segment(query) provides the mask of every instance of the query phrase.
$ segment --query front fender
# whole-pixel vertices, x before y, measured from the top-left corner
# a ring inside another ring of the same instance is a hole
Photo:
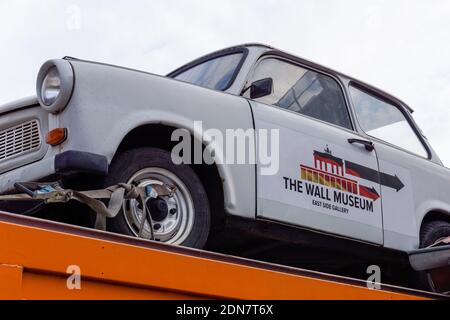
[[[147,124],[161,123],[177,128],[185,128],[197,139],[201,140],[203,134],[194,127],[194,121],[202,121],[203,129],[218,129],[225,135],[225,129],[253,129],[253,120],[249,104],[246,99],[228,94],[207,89],[168,78],[131,70],[77,60],[72,62],[76,80],[73,94],[68,106],[59,116],[59,126],[68,128],[68,139],[61,147],[61,152],[67,150],[77,150],[104,155],[111,161],[121,141],[134,128]],[[226,211],[231,214],[255,219],[255,164],[217,164],[219,173],[222,177]]]

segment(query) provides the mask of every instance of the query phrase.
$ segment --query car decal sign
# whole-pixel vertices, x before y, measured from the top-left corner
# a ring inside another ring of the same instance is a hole
[[[403,189],[404,185],[400,179],[396,175],[392,175],[381,172],[349,161],[345,161],[345,166],[347,174],[377,183],[387,187],[395,189],[397,192]]]
[[[349,213],[350,209],[355,208],[370,213],[374,213],[374,202],[378,201],[381,197],[376,188],[380,184],[393,189],[400,191],[404,186],[397,176],[378,172],[378,171],[359,164],[342,159],[333,155],[331,150],[327,146],[323,152],[315,150],[313,152],[313,166],[309,166],[305,164],[300,164],[300,179],[294,179],[287,177],[283,177],[284,188],[289,191],[294,191],[305,195],[312,198],[313,205],[344,213]]]

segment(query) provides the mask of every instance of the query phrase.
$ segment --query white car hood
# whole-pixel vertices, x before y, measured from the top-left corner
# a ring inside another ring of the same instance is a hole
[[[40,105],[36,96],[30,96],[20,99],[1,105],[0,106],[0,114],[7,113],[13,111],[17,109],[25,108],[33,106]]]

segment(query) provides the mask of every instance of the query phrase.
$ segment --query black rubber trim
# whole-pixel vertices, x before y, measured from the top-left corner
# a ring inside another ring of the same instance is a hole
[[[108,159],[104,156],[92,153],[77,151],[67,151],[62,153],[55,156],[55,173],[88,173],[102,175],[108,175]]]

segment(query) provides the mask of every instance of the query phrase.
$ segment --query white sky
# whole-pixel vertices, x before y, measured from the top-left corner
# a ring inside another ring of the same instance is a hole
[[[203,54],[225,47],[246,42],[263,42],[338,70],[365,81],[397,96],[416,110],[414,116],[446,166],[450,166],[450,36],[450,0],[392,0],[388,1],[334,0],[249,0],[191,1],[181,0],[112,0],[71,0],[0,0],[0,104],[34,93],[36,74],[41,64],[48,59],[67,55],[116,64],[163,74]]]

